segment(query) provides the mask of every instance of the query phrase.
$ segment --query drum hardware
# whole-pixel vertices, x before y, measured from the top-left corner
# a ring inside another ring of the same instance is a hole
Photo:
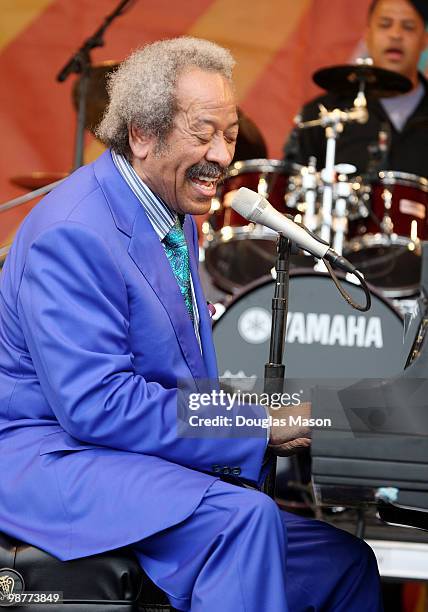
[[[388,235],[392,235],[394,226],[391,218],[390,213],[392,205],[392,193],[389,189],[385,188],[382,194],[382,198],[384,202],[384,214],[380,226],[382,233]]]
[[[321,222],[321,226],[320,233],[321,239],[327,242],[331,243],[331,233],[333,222],[333,214],[332,216],[335,178],[335,165],[336,143],[337,139],[344,128],[345,123],[351,122],[366,123],[368,119],[367,103],[365,95],[365,81],[361,78],[359,85],[358,93],[355,99],[353,108],[344,111],[337,109],[329,111],[322,105],[320,105],[320,113],[318,119],[299,123],[298,127],[304,129],[320,126],[325,128],[326,141],[326,152],[325,167],[322,173],[323,186],[322,203],[320,212]]]
[[[84,120],[84,127],[93,133],[101,120],[108,103],[107,83],[109,75],[113,73],[119,66],[118,62],[106,61],[97,65],[91,66],[88,77],[87,90],[85,105]],[[25,175],[18,175],[10,178],[11,183],[20,187],[31,190],[35,190],[67,177],[69,172],[44,172],[36,171]],[[79,111],[80,97],[81,95],[83,75],[74,82],[72,90],[72,100],[76,111]],[[77,150],[75,154],[77,160]],[[76,144],[77,147],[82,145]]]
[[[342,254],[344,243],[348,230],[348,207],[352,194],[352,185],[349,181],[347,174],[343,171],[342,173],[338,174],[335,186],[334,198],[335,202],[333,214],[332,232],[333,234],[333,248],[337,253]],[[353,172],[356,170],[354,166],[349,165],[349,168],[343,168],[343,170],[347,170]]]
[[[126,8],[129,9],[131,0],[121,0],[116,8],[104,19],[102,24],[94,33],[94,34],[86,39],[81,46],[70,58],[57,75],[57,80],[62,83],[73,73],[80,75],[78,89],[78,118],[76,128],[76,138],[75,147],[74,168],[80,167],[83,163],[84,135],[85,128],[87,124],[86,110],[92,72],[91,51],[96,48],[104,45],[104,33],[115,19],[124,13]]]
[[[336,179],[333,172],[336,142],[346,123],[350,121],[364,122],[368,120],[365,93],[383,97],[411,90],[411,81],[393,72],[379,69],[371,65],[364,64],[355,66],[339,66],[323,69],[312,75],[315,83],[327,90],[347,95],[357,93],[353,107],[348,112],[337,109],[330,111],[321,106],[318,119],[297,124],[298,128],[324,127],[327,140],[325,168],[321,174],[322,196],[319,214],[321,238],[332,243],[336,251],[343,252],[363,272],[368,280],[393,297],[412,296],[417,290],[419,272],[420,240],[425,238],[427,233],[426,211],[428,204],[425,200],[425,180],[410,175],[399,177],[400,173],[380,172],[375,174],[375,180],[367,176],[352,182],[350,191],[342,177]],[[406,191],[403,198],[404,186],[418,190],[417,194]],[[388,146],[383,137],[380,148]],[[404,281],[410,268],[409,282]],[[379,180],[383,191],[379,191]]]
[[[340,163],[335,165],[335,172],[339,175],[352,175],[356,173],[357,171],[357,167],[352,164],[344,163]]]
[[[302,167],[300,172],[302,179],[302,193],[304,198],[304,202],[302,222],[309,230],[313,232],[317,231],[319,222],[317,211],[317,199],[319,182],[316,170],[316,158],[311,155],[307,167]]]
[[[35,190],[49,185],[67,177],[69,173],[63,172],[48,172],[37,171],[24,175],[17,175],[10,178],[10,182],[16,186],[31,190]]]
[[[125,13],[125,10],[131,8],[130,4],[133,0],[121,0],[115,10],[105,17],[102,24],[93,35],[87,38],[82,45],[71,57],[63,67],[56,77],[59,82],[63,82],[73,73],[80,75],[73,84],[72,93],[72,99],[78,115],[78,120],[76,126],[76,132],[73,168],[83,165],[84,135],[84,130],[87,129],[93,132],[102,118],[109,99],[107,89],[108,76],[120,65],[116,62],[107,61],[97,65],[92,65],[90,53],[94,49],[104,45],[103,35],[115,18]],[[41,188],[66,177],[70,173],[60,172],[33,172],[27,175],[21,175],[15,176],[10,179],[13,184],[32,190]]]
[[[364,92],[365,86],[365,80],[360,80],[358,93],[355,99],[353,108],[343,111],[339,109],[329,111],[321,104],[319,118],[315,120],[298,123],[298,127],[304,129],[315,127],[324,127],[326,139],[326,152],[325,167],[321,173],[322,181],[322,199],[320,209],[320,238],[327,243],[332,243],[334,194],[336,173],[335,168],[336,142],[344,127],[345,123],[352,122],[365,123],[368,119],[367,103]],[[321,272],[326,270],[324,261],[320,260],[315,264],[315,269]],[[339,248],[343,248],[343,236],[339,235],[336,241]],[[343,217],[343,206],[339,204],[340,211],[339,215]],[[339,222],[339,233],[342,227]]]
[[[21,205],[25,204],[38,197],[40,197],[48,193],[63,182],[65,179],[63,178],[48,185],[39,188],[27,194],[18,197],[8,201],[0,205],[0,212],[3,212]],[[12,245],[11,243],[0,248],[0,267],[2,266]]]
[[[109,100],[109,96],[107,88],[108,78],[119,68],[119,63],[112,60],[108,60],[91,66],[88,78],[87,89],[87,93],[85,103],[84,127],[94,135],[95,129],[102,119]],[[82,86],[82,75],[73,83],[72,92],[72,101],[76,112],[79,112],[79,108]]]
[[[0,213],[10,209],[24,204],[38,197],[40,197],[48,193],[63,182],[66,179],[62,178],[62,179],[55,181],[52,183],[39,188],[27,194],[18,197],[8,201],[0,205]]]
[[[262,173],[259,179],[257,187],[257,192],[264,197],[267,197],[271,187],[271,185],[270,184],[268,189],[268,176],[266,173]]]

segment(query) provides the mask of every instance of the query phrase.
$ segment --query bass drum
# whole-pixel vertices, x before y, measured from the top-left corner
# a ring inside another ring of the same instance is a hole
[[[403,370],[407,352],[403,342],[403,318],[386,299],[372,290],[372,307],[366,314],[353,309],[342,298],[330,277],[323,273],[299,270],[290,272],[289,301],[289,310],[287,322],[287,341],[285,351],[286,378],[375,378],[388,377]],[[263,377],[264,364],[268,361],[271,323],[271,305],[274,289],[273,277],[265,277],[237,295],[214,325],[213,334],[216,348],[220,377],[225,378]],[[357,302],[361,302],[363,291],[347,280],[341,280],[346,290]]]

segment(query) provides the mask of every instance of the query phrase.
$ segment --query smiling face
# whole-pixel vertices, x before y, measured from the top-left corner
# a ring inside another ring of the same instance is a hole
[[[427,38],[423,20],[421,16],[408,0],[379,0],[370,17],[366,37],[368,49],[375,66],[397,72],[410,79],[415,87],[418,83],[417,68],[420,56],[427,43]]]
[[[192,68],[181,74],[178,79],[176,88],[177,108],[173,127],[160,148],[155,136],[145,136],[139,128],[131,127],[129,141],[133,155],[132,164],[137,173],[148,186],[167,203],[170,208],[182,214],[203,214],[209,212],[212,197],[214,197],[218,180],[222,178],[233,157],[238,130],[238,121],[234,93],[228,80],[218,73]]]

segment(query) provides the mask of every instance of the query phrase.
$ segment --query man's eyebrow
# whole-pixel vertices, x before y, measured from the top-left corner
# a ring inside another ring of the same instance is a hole
[[[237,118],[237,120],[228,126],[228,129],[238,126],[239,128],[239,121]]]
[[[402,17],[401,22],[407,25],[414,25],[416,24],[416,20],[410,17],[408,18],[403,18]],[[379,18],[380,21],[393,21],[393,18],[390,16],[384,15],[380,15]]]
[[[203,124],[213,126],[211,127],[216,127],[216,121],[206,118],[200,118],[197,122],[197,126],[199,123],[199,125]],[[225,129],[228,130],[235,127],[239,127],[239,121],[238,119],[226,127],[228,128]]]

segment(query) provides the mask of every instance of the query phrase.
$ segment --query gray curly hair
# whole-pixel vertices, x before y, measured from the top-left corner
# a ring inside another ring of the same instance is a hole
[[[190,37],[189,36],[155,42],[137,50],[128,57],[110,77],[107,85],[110,101],[103,118],[95,133],[101,141],[115,151],[131,159],[131,151],[128,138],[128,129],[131,124],[143,130],[145,134],[155,136],[160,150],[173,125],[173,121],[177,110],[176,85],[179,75],[188,68],[195,67],[219,73],[231,82],[235,61],[229,51],[210,41]]]

